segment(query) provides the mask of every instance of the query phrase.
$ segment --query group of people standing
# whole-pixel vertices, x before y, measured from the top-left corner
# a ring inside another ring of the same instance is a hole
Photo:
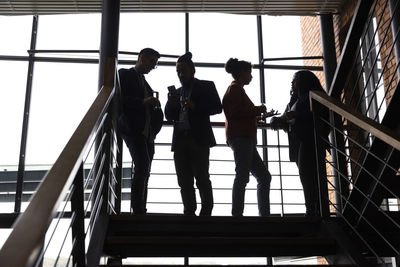
[[[188,52],[178,58],[176,65],[177,74],[182,86],[177,89],[171,88],[164,110],[166,119],[174,124],[171,150],[174,152],[174,161],[177,178],[180,189],[185,215],[194,216],[197,206],[194,182],[198,188],[201,200],[200,216],[211,216],[213,207],[213,195],[209,172],[209,158],[210,148],[216,144],[209,117],[224,111],[226,118],[225,126],[227,143],[233,152],[235,164],[235,177],[232,192],[232,216],[243,216],[245,191],[250,172],[257,180],[257,193],[259,216],[266,216],[270,214],[269,196],[271,176],[256,148],[257,138],[257,120],[266,110],[265,105],[255,106],[243,88],[252,81],[252,63],[232,58],[225,65],[226,71],[231,74],[234,80],[229,86],[221,102],[219,95],[213,82],[195,78],[195,66],[192,60],[192,54]],[[119,70],[119,79],[121,91],[122,111],[119,120],[122,136],[132,157],[131,213],[136,214],[146,214],[147,188],[154,151],[154,140],[162,125],[163,115],[160,102],[144,76],[156,67],[160,54],[152,48],[146,48],[140,51],[135,67]],[[308,143],[314,135],[309,133],[309,119],[312,124],[312,113],[307,109],[308,90],[314,90],[314,86],[303,90],[300,81],[295,77],[292,84],[292,91],[296,93],[297,100],[291,99],[291,104],[281,117],[274,118],[271,122],[274,129],[286,129],[290,136],[302,136],[289,143],[299,159],[293,159],[303,171],[299,171],[304,190],[308,215],[316,215],[318,202],[316,185],[317,181],[315,162],[311,162],[311,150]],[[318,80],[310,71],[304,71],[314,76]],[[319,85],[315,90],[323,88]]]

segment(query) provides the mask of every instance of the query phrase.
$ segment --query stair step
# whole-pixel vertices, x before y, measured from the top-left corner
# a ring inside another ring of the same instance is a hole
[[[318,256],[335,254],[337,247],[335,239],[327,236],[321,230],[321,218],[317,217],[243,217],[219,216],[202,217],[192,216],[166,215],[158,214],[142,216],[126,214],[110,217],[109,227],[103,252],[107,255],[121,256],[122,258],[131,257],[181,257],[185,256],[198,257],[256,257],[279,256]]]
[[[229,235],[242,236],[240,235],[249,236],[301,236],[319,232],[321,219],[317,217],[247,217],[236,218],[225,216],[201,217],[179,216],[167,216],[163,215],[145,216],[121,215],[119,216],[112,216],[110,219],[109,234],[116,236],[157,234],[160,235],[189,235],[204,236],[209,235],[213,236],[217,235],[224,236]]]
[[[178,257],[182,256],[203,257],[210,257],[223,256],[230,257],[241,256],[245,257],[268,256],[315,256],[333,254],[336,252],[336,243],[334,239],[321,237],[298,238],[248,237],[199,237],[183,236],[179,237],[175,236],[133,236],[119,237],[110,236],[106,238],[104,252],[109,255],[119,255],[123,257]]]
[[[123,264],[121,265],[110,264],[108,265],[99,265],[99,267],[114,266],[136,267],[138,266],[147,267],[166,267],[170,266],[185,267],[220,267],[224,266],[231,267],[258,267],[262,266],[267,267],[277,266],[282,267],[312,267],[321,266],[342,267],[358,267],[355,265],[347,264],[343,264],[323,265],[308,264],[294,265],[291,264],[289,265],[247,265],[234,264],[224,265],[226,264],[220,265],[191,265],[193,264],[185,265],[178,265],[180,264],[174,265],[146,265]]]

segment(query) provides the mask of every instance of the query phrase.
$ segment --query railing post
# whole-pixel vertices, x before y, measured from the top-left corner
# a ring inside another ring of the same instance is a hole
[[[115,88],[115,92],[113,100],[111,107],[112,115],[112,125],[116,138],[116,147],[115,152],[116,150],[115,161],[116,159],[115,166],[115,174],[116,182],[114,190],[117,200],[116,198],[115,206],[114,211],[115,209],[116,214],[120,214],[121,210],[122,192],[122,180],[123,168],[122,164],[123,148],[123,141],[120,132],[118,120],[121,108],[120,101],[120,92],[119,88],[118,77]]]
[[[73,266],[81,267],[86,266],[85,253],[85,248],[84,211],[84,190],[83,186],[84,180],[84,168],[82,163],[76,175],[74,182],[74,189],[72,193],[71,202],[71,208],[74,220],[72,224],[72,238],[74,246],[73,245],[72,252]]]
[[[326,153],[320,136],[320,132],[323,127],[323,123],[318,115],[322,113],[322,105],[316,101],[312,99],[312,106],[314,121],[314,132],[315,138],[316,152],[315,150],[316,156],[318,177],[319,199],[320,209],[320,213],[321,217],[326,218],[330,217],[329,204],[328,184],[326,172],[325,153]]]
[[[104,181],[103,191],[101,193],[103,196],[103,204],[100,212],[109,214],[111,213],[109,205],[110,197],[110,185],[112,182],[111,172],[112,164],[111,166],[112,160],[111,162],[112,152],[112,141],[113,137],[112,124],[111,114],[108,112],[106,120],[104,124],[103,132],[106,136],[106,138],[102,149],[105,156],[104,166],[102,170],[102,174],[101,177],[103,177]]]
[[[338,135],[336,129],[343,132],[343,124],[340,116],[335,115],[333,112],[330,112],[330,121],[331,125],[334,125],[334,131],[331,131],[330,138],[334,146],[331,150],[332,163],[334,167],[333,169],[334,185],[339,189],[335,193],[335,200],[337,207],[337,211],[341,214],[343,207],[342,196],[348,196],[349,192],[349,184],[343,179],[341,179],[341,175],[347,177],[346,159],[343,154],[337,153],[337,149],[344,151],[344,139],[343,135]],[[336,55],[332,15],[320,15],[321,35],[321,39],[324,62],[324,72],[326,88],[329,89],[332,84],[335,72],[337,66],[336,61]]]

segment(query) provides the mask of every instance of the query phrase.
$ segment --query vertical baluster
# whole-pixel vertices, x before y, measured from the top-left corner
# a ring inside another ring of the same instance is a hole
[[[75,213],[75,218],[72,224],[72,239],[75,244],[73,248],[72,247],[73,266],[86,266],[85,259],[85,244],[84,221],[84,190],[83,186],[84,176],[84,168],[82,163],[76,175],[74,182],[74,191],[72,192],[71,203],[71,207],[72,213]]]

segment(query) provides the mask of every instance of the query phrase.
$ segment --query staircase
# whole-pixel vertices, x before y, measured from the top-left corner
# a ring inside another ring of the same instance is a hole
[[[124,214],[124,215],[111,215],[104,247],[104,254],[113,258],[140,257],[262,257],[295,256],[303,257],[335,255],[340,254],[337,241],[333,235],[326,230],[326,226],[319,217],[314,217],[204,217],[158,214],[143,216]],[[332,218],[331,222],[336,224],[336,220]],[[341,266],[357,266],[355,265],[337,265]]]
[[[399,222],[400,212],[383,211],[379,209],[385,199],[392,198],[399,199],[400,193],[400,178],[395,171],[400,167],[400,151],[395,149],[390,145],[375,137],[362,164],[363,168],[359,173],[355,180],[355,188],[350,195],[347,203],[345,206],[343,214],[360,232],[366,234],[366,239],[381,256],[396,256],[396,250],[400,245]],[[400,126],[400,122],[398,115],[400,112],[400,107],[398,104],[400,100],[400,90],[398,85],[385,114],[382,124],[395,132],[399,132]]]

